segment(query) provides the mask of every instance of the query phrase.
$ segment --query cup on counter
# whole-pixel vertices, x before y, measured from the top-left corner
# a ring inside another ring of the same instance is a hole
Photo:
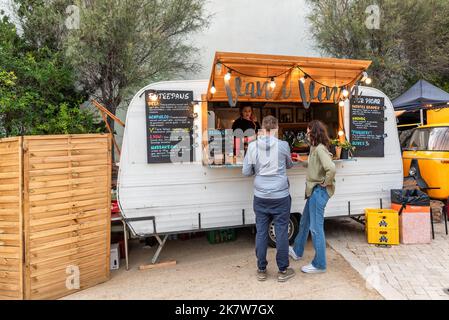
[[[299,158],[299,155],[297,153],[293,153],[292,151],[291,156],[292,160],[295,162],[297,162]]]
[[[225,160],[225,164],[230,165],[234,164],[235,162],[235,158],[233,154],[234,153],[229,153],[231,154],[227,154]]]
[[[224,155],[222,154],[215,154],[214,157],[214,161],[216,165],[218,165],[223,164],[224,160]]]

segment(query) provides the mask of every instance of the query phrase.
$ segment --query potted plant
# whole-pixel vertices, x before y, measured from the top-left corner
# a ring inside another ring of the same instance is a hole
[[[304,150],[309,148],[309,146],[307,143],[306,138],[304,132],[299,132],[296,136],[294,142],[293,147],[300,150]]]
[[[341,149],[342,147],[341,155],[340,159],[349,159],[349,155],[350,156],[352,157],[354,150],[355,152],[355,147],[348,141],[347,140],[342,143],[340,143]]]
[[[340,159],[341,153],[342,150],[340,141],[337,138],[335,139],[330,140],[330,152],[335,155],[335,157],[336,159]]]

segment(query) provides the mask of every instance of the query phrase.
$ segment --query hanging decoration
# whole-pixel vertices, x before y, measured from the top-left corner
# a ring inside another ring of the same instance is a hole
[[[235,107],[240,97],[262,98],[269,100],[273,98],[274,89],[276,88],[276,79],[291,72],[296,69],[304,75],[298,79],[298,88],[302,102],[305,108],[308,109],[313,101],[317,101],[321,102],[328,101],[332,101],[342,107],[344,107],[345,102],[352,97],[354,93],[357,94],[358,90],[353,88],[358,86],[358,81],[363,82],[368,85],[372,83],[372,80],[365,71],[361,73],[354,79],[346,84],[338,86],[329,86],[315,79],[304,71],[300,66],[296,65],[278,74],[264,76],[248,74],[237,70],[219,61],[216,63],[228,70],[224,77],[224,82],[226,94],[230,106]],[[291,96],[291,87],[287,89],[288,82],[284,81],[278,98],[287,99]],[[266,80],[248,81],[243,82],[241,76],[253,78],[261,78]],[[216,94],[216,88],[213,81],[209,93]],[[233,79],[234,89],[231,88],[231,81]],[[351,85],[355,86],[352,88],[348,87]],[[232,74],[237,75],[232,78]]]

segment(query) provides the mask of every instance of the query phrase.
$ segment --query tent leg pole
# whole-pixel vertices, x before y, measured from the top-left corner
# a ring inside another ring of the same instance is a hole
[[[435,239],[434,225],[432,224],[434,223],[433,220],[433,214],[431,209],[430,211],[431,227],[432,235],[432,239]]]
[[[448,221],[449,205],[449,197],[446,203],[446,213],[444,210],[444,206],[443,208],[443,212],[445,224],[445,232],[447,236],[448,234],[448,224],[447,226]]]

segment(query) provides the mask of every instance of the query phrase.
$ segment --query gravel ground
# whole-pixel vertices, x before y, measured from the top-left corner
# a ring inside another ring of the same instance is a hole
[[[254,238],[249,229],[239,229],[236,241],[212,245],[208,243],[205,236],[185,241],[179,240],[168,241],[160,257],[160,261],[176,260],[178,265],[159,269],[139,271],[138,266],[149,262],[156,248],[145,249],[140,242],[132,242],[130,253],[130,270],[126,272],[123,259],[120,270],[112,271],[110,281],[71,295],[63,299],[208,299],[223,299],[227,300],[240,299],[376,299],[383,299],[376,291],[367,288],[363,279],[340,255],[331,248],[327,248],[328,270],[325,274],[305,275],[298,269],[312,260],[314,254],[310,241],[305,254],[304,261],[291,261],[291,266],[296,270],[296,276],[285,283],[278,283],[276,277],[275,249],[269,249],[268,256],[269,265],[268,269],[269,277],[266,282],[258,282],[255,277],[256,263],[254,248]]]

